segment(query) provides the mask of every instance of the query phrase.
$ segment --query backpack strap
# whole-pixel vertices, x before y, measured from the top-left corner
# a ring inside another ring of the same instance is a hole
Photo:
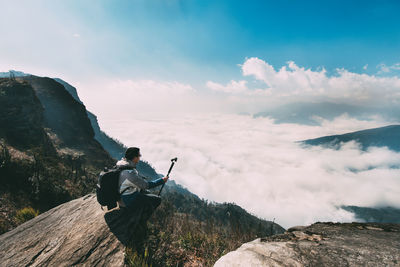
[[[127,190],[130,188],[128,187],[124,189],[120,194],[121,195]]]

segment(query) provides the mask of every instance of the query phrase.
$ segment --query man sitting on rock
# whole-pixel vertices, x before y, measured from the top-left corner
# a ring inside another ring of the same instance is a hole
[[[153,181],[147,181],[144,177],[140,175],[136,169],[136,166],[139,161],[141,156],[139,148],[135,147],[131,147],[126,150],[125,157],[117,162],[117,167],[132,167],[132,169],[126,169],[121,172],[119,178],[119,186],[121,197],[121,201],[119,201],[120,207],[126,207],[130,209],[137,207],[150,207],[152,211],[158,207],[161,203],[161,199],[158,195],[150,194],[147,190],[163,184],[167,182],[168,177],[160,178]]]

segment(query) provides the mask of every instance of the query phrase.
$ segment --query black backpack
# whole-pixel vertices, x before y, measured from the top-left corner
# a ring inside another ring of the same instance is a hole
[[[96,185],[96,190],[97,200],[101,206],[107,206],[108,209],[111,209],[117,206],[116,201],[120,200],[119,185],[119,177],[122,170],[133,169],[133,167],[129,166],[116,167],[109,169],[107,167],[100,173],[97,186]]]

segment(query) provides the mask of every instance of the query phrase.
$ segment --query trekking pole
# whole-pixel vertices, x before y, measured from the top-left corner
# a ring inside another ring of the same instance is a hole
[[[165,176],[168,177],[169,177],[169,175],[175,163],[176,161],[177,163],[177,159],[176,157],[172,159],[171,158],[171,162],[172,162],[167,175]],[[162,190],[165,184],[166,183],[164,183],[161,188],[158,194],[159,197],[160,195]]]

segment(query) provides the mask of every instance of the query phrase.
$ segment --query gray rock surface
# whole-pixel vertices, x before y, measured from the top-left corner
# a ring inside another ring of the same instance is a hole
[[[103,211],[97,202],[95,195],[91,194],[66,203],[52,209],[19,226],[11,231],[0,236],[0,266],[124,266],[124,248],[138,222],[142,211],[130,214],[126,211],[115,209],[108,212]]]
[[[272,236],[264,239],[257,239],[251,242],[244,244],[235,251],[229,253],[222,257],[215,263],[214,267],[231,266],[244,266],[248,267],[253,266],[400,266],[400,224],[353,223],[349,224],[317,223],[307,227],[296,227],[288,229],[284,234]]]

